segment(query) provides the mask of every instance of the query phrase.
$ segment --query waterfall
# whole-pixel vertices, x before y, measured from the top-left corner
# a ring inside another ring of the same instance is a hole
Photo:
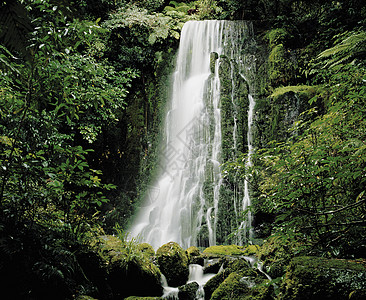
[[[246,212],[246,216],[244,220],[240,223],[239,231],[242,231],[241,238],[247,241],[253,239],[253,232],[251,224],[252,224],[252,214],[250,210],[251,203],[249,191],[248,176],[247,174],[244,183],[244,195],[242,203],[242,212]],[[245,164],[246,169],[250,168],[252,165],[251,157],[253,153],[252,136],[252,127],[255,102],[253,97],[250,93],[248,97],[249,98],[248,121],[247,144],[248,152]]]
[[[129,230],[131,235],[151,244],[155,248],[170,241],[176,242],[184,248],[191,246],[208,246],[216,244],[216,240],[220,192],[223,181],[221,173],[222,156],[221,115],[219,66],[220,56],[225,53],[225,47],[230,48],[233,44],[232,28],[229,21],[189,21],[183,26],[176,64],[176,68],[173,77],[172,95],[170,99],[165,122],[164,140],[160,153],[161,157],[159,163],[161,171],[147,192],[143,206],[139,208],[138,212]]]

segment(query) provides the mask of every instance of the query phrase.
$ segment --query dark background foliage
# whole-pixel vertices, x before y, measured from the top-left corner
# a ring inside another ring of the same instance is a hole
[[[258,140],[255,168],[240,176],[250,173],[258,237],[278,236],[287,242],[306,240],[298,249],[327,256],[360,257],[365,249],[365,90],[365,29],[366,9],[364,1],[305,1],[283,0],[240,1],[232,0],[169,1],[155,0],[148,1],[106,0],[80,1],[26,0],[22,1],[2,1],[0,5],[0,218],[0,272],[8,276],[0,285],[13,292],[14,298],[31,299],[70,299],[79,293],[95,292],[95,288],[85,277],[76,257],[88,247],[94,236],[114,232],[115,224],[127,225],[155,168],[156,146],[160,138],[160,125],[164,111],[164,102],[182,25],[189,19],[242,19],[253,20],[268,65],[262,70],[266,85],[257,106],[258,116],[256,120]],[[275,104],[289,105],[289,94],[299,96],[298,85],[309,87],[301,95],[303,105],[299,118],[293,123],[296,134],[291,134],[281,121],[284,116]],[[226,170],[233,175],[241,162],[229,162]]]

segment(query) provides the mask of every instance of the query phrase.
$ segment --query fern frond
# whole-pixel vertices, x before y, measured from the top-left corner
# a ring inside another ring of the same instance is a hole
[[[319,58],[324,58],[335,55],[343,51],[344,51],[349,48],[349,45],[347,44],[339,44],[331,48],[327,49],[319,54],[318,57]]]
[[[328,60],[324,67],[333,67],[337,65],[349,62],[353,60],[361,57],[365,55],[366,51],[366,31],[361,31],[363,32],[354,33],[349,36],[333,47],[325,50],[318,55],[318,59],[328,59]]]

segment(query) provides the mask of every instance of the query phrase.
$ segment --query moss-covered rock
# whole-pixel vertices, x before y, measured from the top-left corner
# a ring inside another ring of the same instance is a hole
[[[260,249],[261,248],[257,245],[249,245],[247,246],[246,246],[244,251],[244,255],[249,256],[257,255]]]
[[[227,268],[227,271],[231,273],[234,272],[244,277],[252,277],[254,278],[258,276],[258,272],[257,270],[252,268],[248,262],[244,259],[236,259],[229,263],[229,264]]]
[[[100,240],[99,247],[101,256],[104,262],[107,272],[107,282],[112,290],[114,298],[132,296],[130,295],[141,296],[162,296],[162,289],[160,281],[161,277],[160,271],[141,250],[139,250],[138,245],[133,242],[125,242],[114,236],[103,236]],[[143,289],[139,288],[141,285],[142,281],[144,285]]]
[[[244,252],[245,248],[243,246],[233,245],[219,245],[215,246],[212,246],[207,248],[202,252],[205,254],[209,256],[221,256],[228,255],[232,256],[245,255]]]
[[[187,251],[187,255],[190,256],[197,256],[201,255],[201,254],[198,248],[194,246],[189,247],[186,251]]]
[[[210,273],[218,273],[222,265],[223,266],[225,263],[227,266],[227,260],[224,258],[215,258],[211,259],[207,259],[205,262],[204,268],[203,271],[205,274]]]
[[[365,261],[355,261],[302,256],[304,257],[299,257],[293,258],[287,269],[286,276],[281,286],[281,299],[287,300],[294,299],[349,299],[353,292],[356,297],[358,292],[362,296],[362,291],[366,291],[366,270]]]
[[[257,280],[258,276],[258,272],[252,268],[246,260],[241,258],[225,258],[220,261],[224,268],[224,270],[213,277],[206,283],[204,287],[205,295],[205,299],[209,299],[216,289],[220,288],[219,287],[230,274],[234,273],[242,277],[251,278],[249,279],[257,282],[261,282]]]
[[[261,283],[256,285],[251,289],[250,293],[251,294],[246,297],[245,296],[245,300],[273,300],[274,298],[274,286],[269,280],[265,280]]]
[[[304,99],[308,100],[315,96],[315,95],[319,90],[320,89],[316,86],[302,85],[298,85],[294,86],[287,86],[276,88],[273,92],[270,97],[271,97],[275,100],[279,97],[280,97],[287,93],[293,93],[297,94],[301,97],[306,98]]]
[[[205,300],[209,300],[211,297],[213,293],[220,285],[226,278],[228,276],[229,272],[225,271],[222,272],[212,277],[204,286]]]
[[[142,243],[137,245],[138,249],[149,257],[151,257],[155,256],[155,251],[154,249],[150,244],[146,243]]]
[[[179,300],[195,300],[196,298],[196,293],[199,287],[199,286],[197,282],[191,282],[187,284],[179,287],[179,289],[178,296]]]
[[[294,77],[296,65],[295,60],[290,51],[282,44],[277,44],[271,51],[268,60],[269,65],[268,72],[269,79],[273,87],[279,86],[281,84],[289,84]]]
[[[294,248],[300,245],[293,243],[289,243],[279,238],[274,236],[267,240],[260,248],[257,254],[259,259],[265,264],[266,272],[273,278],[277,278],[285,274],[285,269],[291,260],[294,256]]]
[[[234,272],[229,275],[220,285],[213,293],[210,299],[213,300],[223,300],[227,299],[228,300],[241,299],[250,292],[250,288],[241,280],[242,276]]]
[[[190,246],[186,251],[188,259],[188,263],[191,264],[198,264],[202,266],[203,266],[204,262],[204,259],[201,253],[197,247],[193,246]]]
[[[176,287],[180,286],[185,284],[188,279],[189,273],[188,262],[188,258],[185,251],[181,247],[181,246],[174,242],[170,242],[165,244],[158,249],[156,253],[157,260],[161,271],[165,276],[167,280],[169,286]]]

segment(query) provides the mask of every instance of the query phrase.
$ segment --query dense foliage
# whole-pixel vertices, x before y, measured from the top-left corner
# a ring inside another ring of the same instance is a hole
[[[269,113],[270,124],[266,139],[266,145],[257,150],[253,158],[255,166],[243,173],[243,178],[248,175],[252,190],[254,206],[252,208],[263,222],[275,220],[266,233],[279,237],[285,243],[296,245],[296,251],[340,257],[362,257],[366,247],[365,234],[365,169],[365,119],[366,115],[365,28],[357,25],[353,30],[333,37],[334,45],[328,49],[321,47],[311,59],[304,64],[300,64],[315,44],[309,45],[307,49],[298,49],[297,67],[287,62],[284,56],[271,57],[276,46],[288,47],[286,52],[294,52],[289,43],[290,37],[284,28],[273,30],[267,34],[270,52],[268,72],[273,92],[268,98],[273,100],[273,104],[293,98],[298,102],[297,109],[302,111],[296,121],[288,125],[282,118],[282,130],[278,125],[282,114],[276,109]],[[243,157],[237,162],[227,166],[227,176],[244,168]],[[297,78],[293,75],[301,68],[302,73]],[[288,84],[299,84],[292,87]]]
[[[189,20],[210,19],[255,19],[264,42],[268,44],[268,56],[266,96],[279,94],[278,88],[304,84],[312,91],[306,108],[286,138],[269,132],[262,141],[264,148],[256,152],[250,180],[256,214],[277,219],[267,232],[305,249],[332,256],[360,256],[365,249],[365,130],[366,126],[365,28],[366,10],[364,1],[319,1],[272,0],[250,1],[228,0],[169,1],[157,0],[94,0],[90,1],[20,0],[0,2],[0,272],[8,276],[0,284],[8,290],[12,290],[14,298],[31,299],[70,299],[93,288],[84,276],[78,257],[95,235],[105,231],[112,232],[116,223],[126,225],[154,167],[156,144],[159,140],[159,127],[164,109],[163,96],[168,92],[166,85],[183,23]],[[232,174],[243,168],[243,161],[228,164],[227,172]]]

